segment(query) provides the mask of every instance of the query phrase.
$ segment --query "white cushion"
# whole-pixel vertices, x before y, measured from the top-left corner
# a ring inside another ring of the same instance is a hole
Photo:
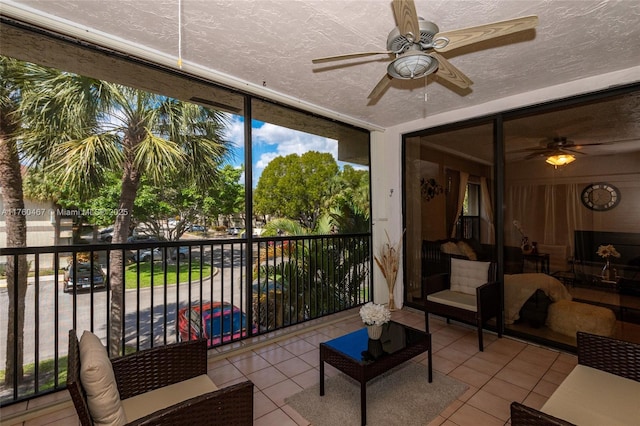
[[[84,331],[79,343],[80,365],[80,379],[87,396],[87,404],[95,425],[124,425],[127,420],[121,402],[113,370],[106,349],[97,336],[89,331]]]
[[[637,425],[640,418],[640,382],[632,380],[579,364],[573,370],[554,392],[541,409],[541,411],[577,425],[585,426],[594,425],[600,426],[631,425]]]
[[[488,282],[488,273],[490,265],[490,262],[484,262],[474,261],[452,258],[451,263],[450,290],[473,295],[475,296],[476,292],[476,288]]]
[[[477,303],[475,293],[474,295],[448,290],[444,290],[428,295],[427,300],[438,303],[463,309],[475,312],[477,311]]]
[[[132,422],[164,408],[170,407],[186,400],[218,389],[207,375],[204,374],[188,380],[180,382],[123,400],[122,403],[128,421]]]

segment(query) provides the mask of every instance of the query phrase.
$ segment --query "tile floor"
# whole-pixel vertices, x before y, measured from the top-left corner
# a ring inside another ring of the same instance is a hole
[[[477,337],[474,329],[432,318],[429,323],[433,334],[433,369],[469,384],[469,389],[427,425],[460,426],[509,425],[509,406],[513,399],[539,409],[577,363],[577,358],[573,355],[507,338],[498,339],[495,334],[485,333],[485,351],[477,351]],[[319,363],[318,344],[362,327],[360,319],[356,309],[336,319],[331,316],[294,334],[270,340],[258,338],[259,343],[251,346],[241,345],[243,349],[226,352],[212,352],[208,373],[219,388],[248,379],[255,384],[254,415],[256,426],[287,426],[308,425],[309,423],[284,402],[287,397],[319,382]],[[25,426],[78,424],[72,406],[17,424]],[[420,329],[424,329],[424,313],[405,309],[393,312],[392,319]],[[414,358],[411,362],[426,363],[426,354]],[[339,373],[328,365],[325,370],[328,377]]]

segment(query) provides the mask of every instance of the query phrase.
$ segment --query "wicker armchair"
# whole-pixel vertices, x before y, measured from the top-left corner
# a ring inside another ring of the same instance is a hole
[[[495,263],[491,262],[485,284],[481,285],[475,289],[475,306],[461,307],[459,303],[443,303],[441,297],[435,296],[450,292],[451,262],[449,266],[449,272],[436,274],[428,276],[423,276],[423,290],[425,297],[425,311],[429,313],[445,317],[448,321],[452,319],[472,324],[477,326],[479,350],[483,352],[483,326],[490,318],[496,318],[498,336],[502,338],[503,321],[501,303],[501,296],[499,283],[495,279],[496,274]],[[429,332],[429,324],[427,319],[426,324],[426,331]]]
[[[122,400],[202,375],[207,373],[207,340],[201,339],[196,341],[189,341],[145,350],[111,360],[119,393]],[[244,426],[253,424],[253,383],[247,381],[198,396],[168,407],[127,424],[132,425],[183,425],[187,424],[230,425]],[[80,379],[80,356],[79,343],[75,329],[69,331],[69,341],[67,385],[82,426],[94,425],[87,403],[87,398]]]
[[[620,340],[608,337],[582,332],[577,332],[577,341],[578,364],[636,381],[640,383],[640,344]],[[511,426],[552,426],[556,425],[565,426],[571,426],[575,423],[572,423],[517,402],[511,402]]]

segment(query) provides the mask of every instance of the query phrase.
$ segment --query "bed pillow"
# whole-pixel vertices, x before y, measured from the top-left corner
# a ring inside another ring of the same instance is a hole
[[[95,425],[104,425],[117,426],[126,424],[126,416],[120,398],[112,366],[105,347],[97,337],[89,331],[84,331],[79,343],[80,362],[81,364],[80,379],[87,396],[87,404]]]
[[[491,262],[483,262],[452,258],[451,263],[450,290],[473,295],[476,296],[476,288],[488,282],[488,273]]]

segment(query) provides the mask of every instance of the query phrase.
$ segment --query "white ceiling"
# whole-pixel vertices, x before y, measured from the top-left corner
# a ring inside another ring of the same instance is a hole
[[[469,93],[457,93],[436,82],[433,76],[421,80],[395,81],[376,104],[369,104],[367,96],[386,71],[387,56],[331,63],[331,67],[311,64],[313,58],[349,53],[386,50],[386,37],[395,24],[390,0],[226,0],[181,0],[182,48],[183,63],[220,73],[290,98],[300,100],[377,127],[388,127],[442,112],[484,103],[488,101],[608,72],[630,68],[640,64],[640,1],[546,0],[486,0],[464,1],[441,0],[415,1],[418,15],[434,22],[444,31],[530,15],[539,16],[538,28],[442,54],[474,81]],[[34,11],[67,21],[153,52],[177,58],[179,29],[178,0],[3,0],[3,4],[30,8]]]

